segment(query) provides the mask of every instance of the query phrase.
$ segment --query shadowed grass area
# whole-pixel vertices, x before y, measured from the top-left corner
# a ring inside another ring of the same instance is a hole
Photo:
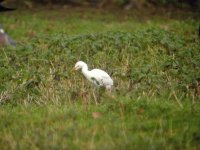
[[[133,13],[123,13],[119,15],[107,11],[93,10],[82,10],[77,9],[66,11],[45,10],[37,11],[26,11],[16,12],[15,15],[9,14],[2,15],[0,21],[11,36],[18,41],[18,47],[0,47],[0,54],[0,124],[0,149],[200,149],[200,135],[199,80],[200,74],[200,45],[197,32],[199,22],[194,19],[176,20],[160,16],[142,19],[137,19]],[[87,62],[90,68],[100,68],[106,70],[114,80],[114,87],[112,95],[103,92],[99,105],[94,104],[93,86],[82,77],[80,72],[73,73],[71,70],[78,59]]]

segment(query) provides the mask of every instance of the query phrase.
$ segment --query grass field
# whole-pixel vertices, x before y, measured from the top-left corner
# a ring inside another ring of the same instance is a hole
[[[24,10],[13,13],[2,14],[0,20],[8,34],[19,43],[16,47],[0,47],[0,145],[0,149],[84,149],[187,149],[196,150],[200,149],[200,65],[200,43],[197,32],[199,21],[191,16],[177,17],[173,14],[168,14],[164,16],[143,16],[139,13],[106,11],[91,9],[83,9],[75,8],[67,10],[37,10],[30,11]],[[106,70],[112,77],[114,81],[114,87],[111,95],[102,92],[100,103],[95,104],[93,86],[84,78],[80,72],[72,72],[71,70],[78,59],[87,62],[90,68],[100,68]]]

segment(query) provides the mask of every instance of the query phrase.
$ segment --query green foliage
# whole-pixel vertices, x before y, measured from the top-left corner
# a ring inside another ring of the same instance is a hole
[[[20,93],[17,91],[24,91],[23,96],[34,95],[35,98],[40,98],[44,91],[40,89],[42,85],[45,88],[52,88],[46,86],[52,84],[53,84],[54,92],[61,89],[69,91],[73,90],[81,86],[82,83],[77,81],[80,77],[78,76],[74,77],[70,71],[77,60],[85,60],[92,67],[93,66],[107,70],[111,74],[115,81],[115,88],[126,93],[129,92],[133,96],[139,96],[138,94],[144,93],[149,96],[148,92],[156,96],[168,92],[168,93],[175,92],[186,95],[194,90],[187,88],[197,81],[200,75],[199,71],[200,67],[199,43],[198,40],[192,41],[179,35],[157,28],[150,28],[148,29],[130,33],[117,31],[94,34],[86,34],[71,36],[61,33],[57,33],[44,37],[43,35],[34,37],[31,42],[6,51],[2,48],[1,55],[2,64],[1,79],[1,86],[2,90],[13,90],[13,96]],[[71,86],[62,85],[62,82],[69,82]],[[11,88],[11,84],[15,89]],[[191,93],[188,97],[192,97]],[[19,101],[18,96],[16,101]]]

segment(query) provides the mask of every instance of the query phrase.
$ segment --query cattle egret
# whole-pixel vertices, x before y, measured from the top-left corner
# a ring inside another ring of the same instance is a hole
[[[90,71],[89,72],[88,67],[86,63],[82,61],[78,61],[75,65],[74,70],[79,70],[80,68],[82,72],[85,77],[97,87],[105,87],[107,89],[111,90],[111,89],[113,85],[113,81],[109,75],[104,71],[100,69],[94,69]]]

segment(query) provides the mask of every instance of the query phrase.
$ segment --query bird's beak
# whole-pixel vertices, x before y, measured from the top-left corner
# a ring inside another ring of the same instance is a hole
[[[71,72],[74,72],[76,69],[74,66],[71,70]]]

